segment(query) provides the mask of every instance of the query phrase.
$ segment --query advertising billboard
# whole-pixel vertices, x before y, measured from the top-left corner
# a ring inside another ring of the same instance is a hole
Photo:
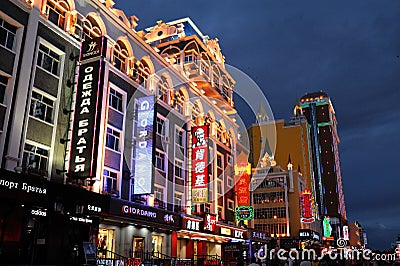
[[[96,173],[99,137],[100,130],[103,90],[104,74],[105,63],[101,57],[99,60],[82,63],[79,69],[79,73],[77,87],[72,132],[70,154],[70,163],[68,175],[69,178],[84,179],[94,177]]]
[[[313,208],[311,191],[307,190],[303,190],[301,193],[301,222],[306,223],[311,223],[315,221],[315,219],[313,216]]]
[[[137,99],[137,108],[136,110],[137,118],[135,151],[134,182],[134,194],[138,195],[143,194],[149,194],[153,193],[153,172],[154,174],[153,159],[154,148],[153,139],[153,128],[155,116],[154,101],[155,103],[154,96],[145,96]]]

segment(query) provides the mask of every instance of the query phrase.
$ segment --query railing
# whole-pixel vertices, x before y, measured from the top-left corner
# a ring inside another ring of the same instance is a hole
[[[135,265],[132,259],[127,257],[125,257],[114,252],[107,250],[101,250],[98,252],[97,261],[97,265],[112,266],[133,266],[140,265],[140,263]]]

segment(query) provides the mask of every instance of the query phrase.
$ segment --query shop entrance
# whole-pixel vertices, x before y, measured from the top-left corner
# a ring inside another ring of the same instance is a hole
[[[152,238],[152,248],[153,252],[156,252],[163,253],[163,249],[162,251],[163,245],[163,236],[157,235],[153,235]]]
[[[144,238],[140,237],[133,237],[132,248],[133,252],[132,256],[136,258],[141,257],[143,256],[144,248]]]
[[[103,228],[99,228],[98,240],[97,247],[99,252],[99,256],[104,257],[108,257],[112,256],[115,251],[115,231],[112,229]],[[108,252],[105,251],[112,251],[107,254],[106,253]]]

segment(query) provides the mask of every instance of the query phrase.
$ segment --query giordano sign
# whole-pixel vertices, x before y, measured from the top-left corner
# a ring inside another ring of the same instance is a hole
[[[180,229],[181,223],[181,217],[175,213],[156,208],[153,207],[116,199],[111,198],[110,205],[110,213],[114,215],[120,216],[140,221],[141,224],[146,224],[146,222],[150,222],[152,225],[157,224],[160,226],[165,225],[171,227],[176,227]]]

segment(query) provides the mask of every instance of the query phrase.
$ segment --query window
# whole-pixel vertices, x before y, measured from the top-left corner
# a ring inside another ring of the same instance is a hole
[[[175,94],[175,108],[179,113],[183,114],[184,108],[185,98],[184,94],[180,91],[177,91]]]
[[[169,86],[167,81],[165,77],[163,76],[162,75],[161,79],[158,84],[158,98],[162,100],[164,102],[168,104],[168,98]]]
[[[175,141],[176,149],[175,153],[177,154],[175,155],[180,155],[184,156],[185,155],[184,142],[184,131],[180,128],[176,128]]]
[[[157,117],[156,120],[156,130],[158,135],[163,136],[165,135],[165,120],[159,117]]]
[[[235,205],[233,200],[228,199],[228,209],[230,210],[234,210],[235,209]]]
[[[8,78],[6,76],[0,75],[0,103],[4,103],[4,100],[7,86],[8,82]]]
[[[29,114],[34,117],[46,122],[51,123],[53,122],[53,118],[54,102],[53,100],[47,97],[36,91],[32,91],[31,104]]]
[[[116,110],[123,112],[123,95],[117,91],[113,89],[110,89],[109,100],[109,106],[110,106]]]
[[[120,151],[120,132],[117,130],[107,127],[106,140],[106,147],[118,152]]]
[[[177,212],[181,212],[183,210],[182,205],[182,194],[180,193],[174,193],[174,211]]]
[[[60,55],[59,55],[46,46],[42,44],[40,44],[39,49],[37,61],[37,65],[53,74],[57,76],[59,75]]]
[[[156,168],[160,170],[165,172],[165,154],[161,152],[157,151],[155,152],[156,160]]]
[[[22,166],[24,170],[28,170],[34,169],[42,171],[47,175],[47,171],[49,154],[49,150],[38,147],[32,144],[30,144],[26,143],[24,147]]]
[[[87,40],[90,39],[101,36],[102,34],[101,30],[98,24],[95,19],[94,19],[90,16],[86,18],[83,23],[83,39]]]
[[[146,62],[147,61],[142,60],[138,62],[137,61],[136,76],[136,81],[140,84],[145,83],[145,82],[148,78],[150,74],[150,68]],[[146,87],[146,84],[144,84],[143,87]]]
[[[118,173],[113,171],[107,170],[103,170],[103,190],[110,193],[116,193],[118,192],[117,187]]]
[[[16,34],[17,28],[14,26],[6,22],[5,20],[1,19],[0,20],[0,45],[12,50],[14,49],[14,42]]]
[[[129,55],[127,49],[125,45],[122,41],[117,41],[117,42],[114,47],[113,60],[114,66],[123,72],[126,72],[126,62]]]
[[[185,54],[185,63],[188,63],[194,61],[195,56],[193,55],[195,54],[191,53],[189,54]]]
[[[64,29],[65,25],[65,20],[66,12],[69,10],[69,6],[67,2],[63,1],[56,1],[58,2],[47,0],[45,10],[45,14],[46,14],[49,21],[50,21],[62,29]]]
[[[217,182],[217,193],[220,195],[224,194],[223,193],[223,189],[222,182],[223,181],[219,180]]]
[[[184,175],[183,162],[176,160],[175,161],[175,177],[182,179],[184,178]]]
[[[155,186],[154,189],[154,207],[163,208],[164,206],[164,189],[160,187]]]
[[[221,154],[217,154],[217,168],[221,170],[223,169],[223,155]]]
[[[227,179],[227,184],[228,188],[232,188],[234,185],[234,179],[233,178],[228,176]]]

